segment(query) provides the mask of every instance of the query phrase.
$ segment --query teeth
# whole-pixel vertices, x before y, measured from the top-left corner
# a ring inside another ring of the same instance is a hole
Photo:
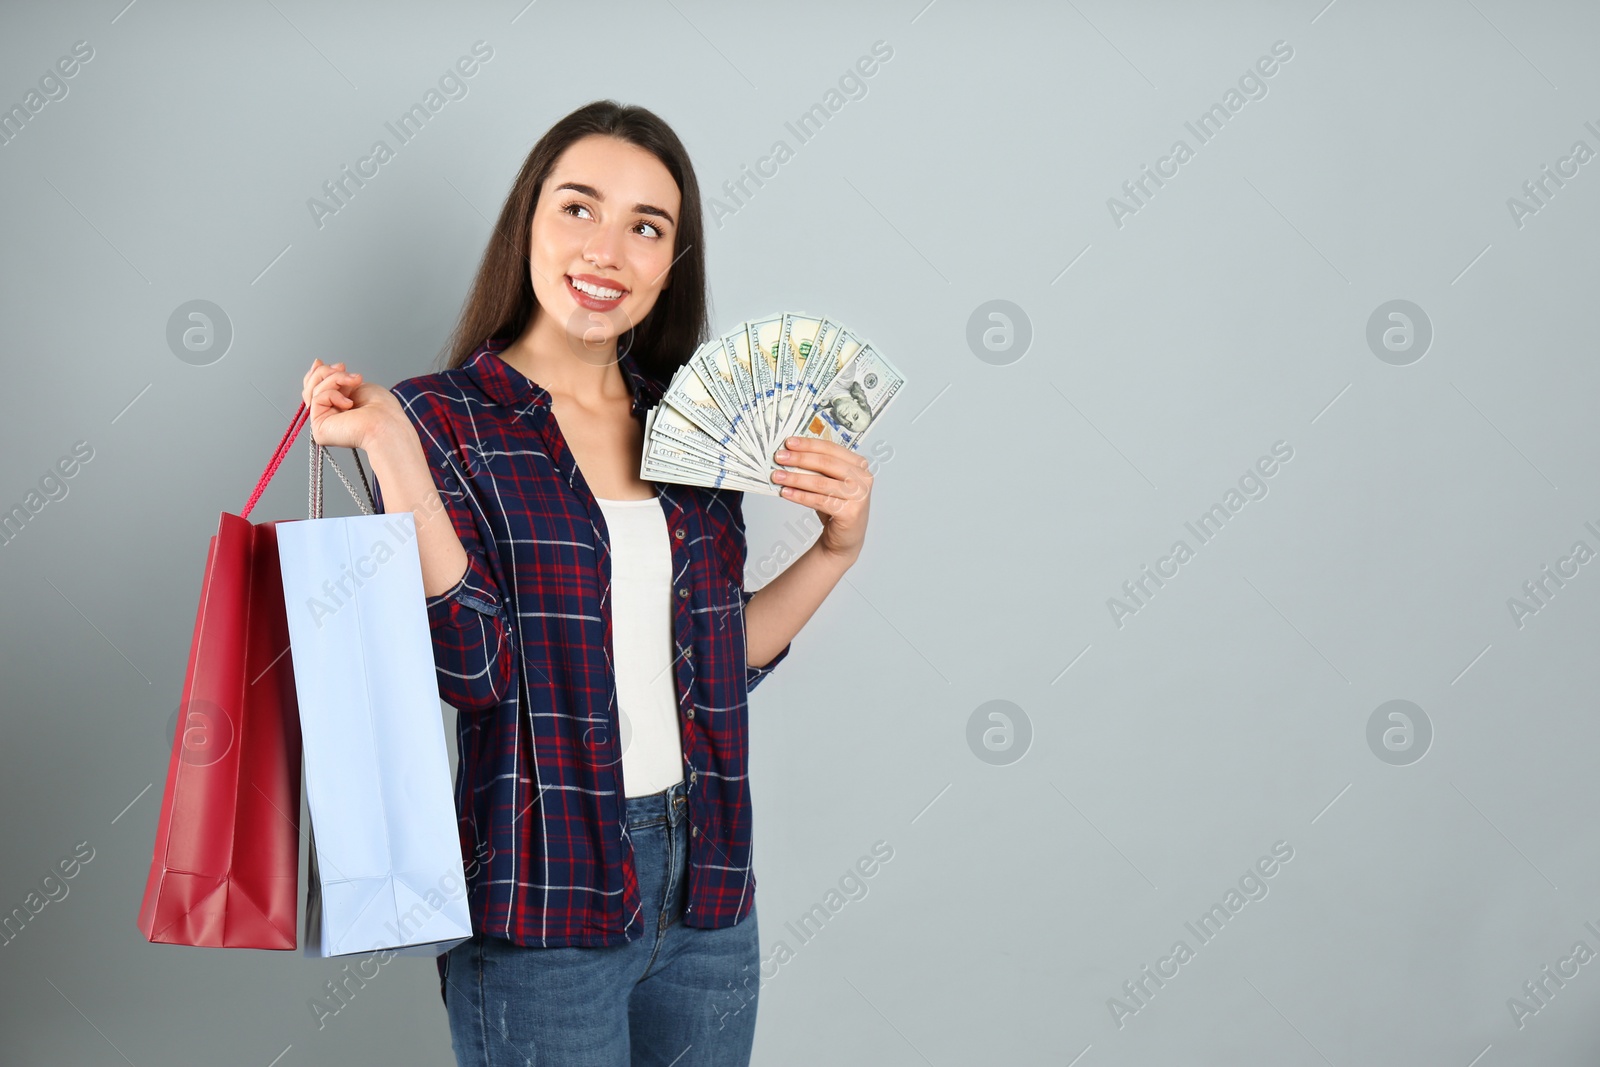
[[[624,295],[624,291],[598,287],[571,277],[571,282],[576,289],[599,299],[616,299]]]

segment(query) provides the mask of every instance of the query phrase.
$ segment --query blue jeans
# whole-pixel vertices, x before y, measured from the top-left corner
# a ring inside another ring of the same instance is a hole
[[[718,929],[689,928],[681,921],[687,901],[687,825],[683,782],[658,793],[626,799],[645,923],[645,936],[620,946],[536,948],[479,933],[445,953],[445,998],[457,1064],[475,1067],[746,1067],[751,1056],[760,979],[759,940],[755,909],[735,926]]]

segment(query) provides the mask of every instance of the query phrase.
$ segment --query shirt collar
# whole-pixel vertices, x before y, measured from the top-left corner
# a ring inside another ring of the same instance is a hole
[[[549,409],[551,397],[548,391],[508,364],[499,354],[510,344],[509,339],[491,338],[481,344],[465,362],[463,368],[474,383],[495,403],[505,406],[516,406],[528,401]],[[623,352],[618,361],[632,398],[632,414],[639,415],[659,402],[665,386],[643,373],[637,360],[631,352]]]

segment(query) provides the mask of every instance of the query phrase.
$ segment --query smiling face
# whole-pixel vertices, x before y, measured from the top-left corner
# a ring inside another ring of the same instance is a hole
[[[615,338],[643,321],[670,280],[681,194],[670,172],[653,153],[612,136],[590,135],[575,142],[560,156],[541,188],[530,226],[530,277],[541,315],[560,325],[575,352],[609,353],[615,359]]]

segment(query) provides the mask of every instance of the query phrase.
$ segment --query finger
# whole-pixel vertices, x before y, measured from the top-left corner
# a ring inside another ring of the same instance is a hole
[[[808,448],[800,449],[778,450],[774,457],[776,462],[789,466],[795,466],[820,471],[841,479],[848,478],[865,470],[866,462],[849,450],[830,442],[817,442],[821,444],[835,445],[839,452]]]
[[[330,376],[339,373],[335,368],[324,365],[313,370],[308,376],[308,384],[306,388],[307,395],[314,394],[319,384]]]
[[[314,377],[321,366],[322,365],[320,359],[314,359],[312,366],[303,377],[302,382],[302,402],[309,404],[311,390],[314,383]]]
[[[786,439],[782,444],[794,453],[802,454],[832,456],[845,464],[865,470],[870,466],[867,459],[854,450],[837,442],[811,437],[797,435]]]
[[[777,461],[780,469],[790,468],[786,472],[797,477],[803,477],[806,469],[816,471],[817,475],[850,484],[854,487],[851,492],[856,494],[870,490],[872,476],[869,469],[856,463],[853,453],[843,457],[816,452],[800,453],[790,452],[785,459]]]
[[[866,487],[852,479],[839,479],[820,474],[786,471],[773,472],[774,480],[777,484],[804,490],[813,494],[844,500],[858,499],[866,493]]]
[[[313,404],[308,406],[315,407],[316,401],[325,399],[326,403],[331,406],[336,406],[342,409],[353,403],[341,390],[342,379],[350,377],[349,375],[329,374],[318,383],[312,393]]]
[[[329,373],[343,370],[343,364],[327,364],[317,359],[306,376],[307,380],[317,379]]]
[[[340,393],[334,392],[325,399],[313,406],[311,410],[315,421],[330,414],[348,410],[354,403]]]
[[[310,392],[313,400],[323,397],[336,384],[332,379],[332,372],[327,373],[320,373],[313,383]]]
[[[835,454],[843,458],[853,459],[858,458],[858,453],[844,444],[823,438],[804,435],[792,435],[780,442],[780,446],[799,451],[810,451]]]
[[[342,388],[347,385],[354,387],[359,384],[361,377],[360,373],[353,373],[338,371],[331,371],[320,381],[331,382],[335,387]]]
[[[786,485],[781,491],[781,495],[787,499],[830,515],[835,515],[846,505],[846,501],[837,497],[824,495]]]

